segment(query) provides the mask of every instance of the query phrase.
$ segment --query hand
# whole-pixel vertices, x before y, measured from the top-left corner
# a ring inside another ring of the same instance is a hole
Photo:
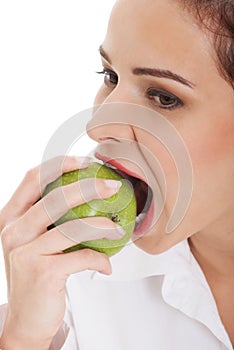
[[[75,244],[74,240],[67,238],[75,232],[77,243],[98,238],[119,239],[121,235],[116,224],[106,218],[95,217],[75,220],[63,224],[47,232],[47,228],[51,223],[59,218],[69,209],[84,202],[84,196],[86,201],[98,198],[108,198],[118,191],[118,181],[110,181],[117,187],[111,187],[102,179],[85,179],[75,183],[55,189],[41,200],[41,194],[46,185],[57,178],[62,173],[88,166],[88,163],[84,163],[82,158],[69,157],[65,158],[58,157],[43,164],[43,178],[40,178],[41,165],[28,172],[20,185],[10,200],[2,210],[0,214],[0,221],[1,237],[5,262],[8,290],[8,314],[0,342],[0,346],[9,350],[14,349],[41,349],[48,349],[52,340],[63,320],[65,309],[65,287],[66,281],[70,274],[89,269],[98,271],[105,274],[111,274],[110,261],[106,255],[89,249],[85,249],[65,254],[61,251]]]

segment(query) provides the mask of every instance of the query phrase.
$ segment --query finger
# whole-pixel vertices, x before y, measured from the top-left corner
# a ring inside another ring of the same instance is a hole
[[[30,250],[36,254],[47,255],[60,253],[64,250],[70,247],[80,243],[86,241],[94,240],[102,238],[106,238],[110,240],[117,240],[122,238],[125,233],[122,227],[113,222],[109,219],[102,217],[89,217],[89,218],[73,220],[60,225],[38,237],[37,239],[30,243]]]
[[[92,158],[88,157],[64,157],[60,156],[62,157],[57,157],[53,159],[43,163],[39,166],[40,183],[41,191],[40,195],[42,194],[47,184],[51,182],[56,179],[64,173],[67,172],[78,169],[87,168],[91,162]]]
[[[87,270],[94,270],[107,275],[110,275],[112,271],[110,261],[107,255],[90,249],[84,249],[66,254],[62,254],[54,256],[53,259],[55,259],[54,263],[55,263],[57,267],[57,271],[59,271],[60,275],[62,274],[67,277],[72,274]]]
[[[14,220],[25,213],[41,196],[41,192],[45,188],[46,184],[51,182],[57,178],[63,173],[77,169],[88,167],[91,158],[75,157],[66,157],[60,156],[47,161],[36,167],[32,169],[27,172],[24,178],[9,201],[1,211],[1,224],[2,228],[5,224]]]
[[[78,182],[56,188],[33,206],[21,217],[13,224],[17,227],[17,232],[22,233],[18,239],[20,240],[20,244],[24,244],[34,239],[46,231],[48,226],[55,222],[57,220],[70,209],[83,203],[88,202],[94,199],[105,199],[115,194],[119,189],[121,182],[114,180],[106,181],[105,179],[89,178],[81,180]]]

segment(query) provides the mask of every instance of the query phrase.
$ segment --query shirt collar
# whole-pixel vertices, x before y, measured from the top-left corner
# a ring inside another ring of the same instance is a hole
[[[216,337],[226,345],[227,349],[233,349],[230,339],[221,321],[214,298],[201,268],[192,254],[187,240],[184,240],[162,254],[152,255],[145,252],[131,242],[124,247],[119,253],[110,258],[112,269],[112,274],[108,276],[99,273],[95,271],[91,274],[91,279],[95,280],[118,281],[124,281],[137,280],[152,276],[164,275],[164,279],[162,287],[162,296],[165,302],[171,306],[181,311],[188,316],[206,325]]]
[[[136,246],[133,242],[129,242],[119,253],[110,258],[112,269],[112,273],[110,276],[106,276],[98,272],[94,272],[91,278],[95,280],[123,281],[128,280],[136,280],[151,276],[158,275],[176,274],[182,272],[190,262],[191,254],[187,240],[185,240],[165,252],[161,254],[153,255],[147,253]]]

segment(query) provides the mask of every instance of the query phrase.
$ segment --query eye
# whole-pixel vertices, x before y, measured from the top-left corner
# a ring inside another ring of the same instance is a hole
[[[155,89],[150,88],[152,89],[148,89],[147,94],[148,98],[153,101],[154,104],[163,109],[167,109],[171,110],[184,105],[184,104],[179,98],[168,92],[163,90],[157,89],[153,88]]]
[[[107,86],[112,87],[118,84],[118,77],[116,73],[113,71],[105,68],[101,71],[97,72],[97,74],[101,74],[104,75],[104,82]]]

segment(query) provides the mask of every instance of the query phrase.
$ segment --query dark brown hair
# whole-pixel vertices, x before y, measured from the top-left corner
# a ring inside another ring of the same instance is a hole
[[[217,66],[220,73],[229,84],[234,88],[234,0],[178,0],[181,2],[188,12],[192,14],[204,28],[209,30],[213,35]]]

